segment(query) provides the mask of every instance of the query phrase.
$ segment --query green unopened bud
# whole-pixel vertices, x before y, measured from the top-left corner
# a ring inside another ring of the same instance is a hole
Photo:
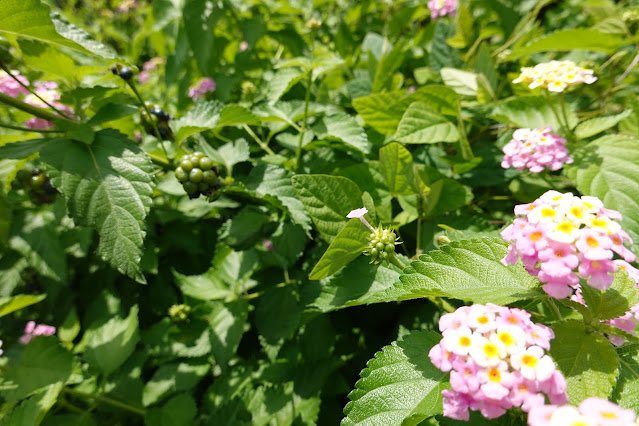
[[[451,242],[450,238],[444,235],[438,235],[435,239],[436,244],[439,246],[443,245],[448,244]]]
[[[310,18],[306,23],[305,26],[309,29],[313,30],[317,29],[321,27],[322,23],[320,20],[314,18]]]
[[[170,317],[172,321],[177,323],[186,321],[191,310],[190,306],[183,304],[175,304],[170,307],[168,312]]]
[[[245,81],[241,83],[242,98],[249,98],[253,96],[257,93],[257,88],[253,82],[249,81]]]
[[[382,228],[381,225],[369,235],[369,241],[368,250],[365,254],[369,255],[371,259],[370,263],[377,265],[390,260],[395,254],[395,245],[399,243],[396,234],[391,230]]]

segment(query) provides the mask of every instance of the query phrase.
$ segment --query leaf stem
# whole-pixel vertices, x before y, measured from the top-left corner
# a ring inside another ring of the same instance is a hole
[[[557,320],[561,320],[563,319],[562,315],[554,301],[551,297],[547,297],[543,299],[543,303],[548,307],[549,307],[554,314]]]
[[[462,115],[461,105],[458,103],[458,126],[460,135],[460,139],[459,144],[462,157],[465,161],[471,161],[474,157],[466,132],[464,121]]]
[[[261,148],[269,154],[271,155],[275,155],[275,152],[257,136],[247,124],[242,125],[244,129],[258,144]]]
[[[60,116],[49,111],[45,109],[36,107],[28,104],[18,99],[12,97],[3,93],[0,93],[0,103],[10,106],[28,113],[36,117],[41,118],[45,120],[55,122],[53,121],[59,120],[72,121],[64,116],[60,117]]]
[[[27,127],[19,126],[0,122],[0,127],[10,129],[17,130],[25,132],[46,133],[64,133],[63,131],[57,130],[32,129]]]
[[[111,398],[100,395],[95,395],[83,392],[68,388],[63,388],[63,392],[76,397],[87,399],[91,399],[97,402],[108,404],[139,415],[144,416],[146,412],[144,409],[138,408],[133,406],[116,400]]]
[[[406,265],[405,265],[401,262],[394,256],[390,256],[390,263],[397,267],[401,270],[404,270],[406,267]]]

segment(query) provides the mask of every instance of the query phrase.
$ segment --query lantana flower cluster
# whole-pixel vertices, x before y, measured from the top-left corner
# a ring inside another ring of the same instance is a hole
[[[436,19],[439,17],[449,15],[455,15],[459,6],[458,0],[430,0],[427,5],[431,12],[432,19]]]
[[[33,321],[29,321],[26,325],[24,335],[19,339],[20,343],[25,344],[29,343],[33,337],[38,336],[50,336],[56,333],[56,327],[44,324],[37,324]]]
[[[553,360],[545,351],[549,350],[554,334],[550,328],[531,322],[529,313],[520,309],[503,307],[491,304],[483,305],[477,304],[462,307],[441,317],[439,327],[444,338],[430,350],[429,357],[435,366],[445,372],[450,371],[451,390],[442,390],[444,416],[459,420],[469,420],[469,410],[478,411],[486,418],[497,418],[513,407],[519,407],[526,412],[539,405],[544,405],[546,395],[552,404],[564,404],[568,401],[565,378],[556,368]]]
[[[603,204],[598,198],[589,196],[578,197],[570,193],[561,193],[557,191],[548,191],[532,203],[515,206],[515,214],[525,217],[515,219],[513,223],[501,232],[502,238],[512,243],[509,247],[509,252],[501,262],[506,265],[515,265],[520,257],[526,270],[545,284],[543,288],[546,293],[557,299],[569,297],[578,286],[580,276],[585,279],[590,286],[602,290],[607,289],[612,283],[614,278],[613,274],[622,266],[631,276],[639,272],[627,262],[635,261],[635,255],[624,245],[624,241],[632,244],[632,240],[617,221],[622,219],[621,214],[614,210],[604,208]],[[622,259],[613,259],[615,253]]]
[[[592,397],[582,401],[578,407],[567,405],[562,406],[548,405],[535,406],[529,413],[528,418],[528,426],[635,426],[636,415],[632,410],[624,409],[613,403],[604,399]]]
[[[542,63],[532,67],[522,67],[520,76],[513,81],[513,83],[526,83],[530,89],[534,89],[538,87],[542,87],[554,92],[563,92],[566,88],[584,83],[589,84],[593,83],[598,79],[593,74],[593,70],[580,67],[571,61],[556,61],[554,60],[547,63]]]
[[[504,158],[501,164],[502,168],[508,168],[513,167],[520,171],[525,168],[529,170],[533,173],[538,173],[546,169],[553,171],[561,169],[564,164],[569,164],[573,162],[566,147],[566,140],[555,134],[551,133],[551,128],[542,128],[532,129],[526,128],[518,129],[513,133],[513,137],[503,149],[504,154]]]
[[[188,96],[191,97],[193,101],[196,101],[207,93],[216,91],[216,84],[214,80],[207,77],[200,80],[193,86],[189,90]]]

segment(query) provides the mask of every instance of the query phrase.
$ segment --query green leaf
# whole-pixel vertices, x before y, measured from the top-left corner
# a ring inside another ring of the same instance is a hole
[[[55,404],[62,389],[62,384],[58,383],[47,387],[36,394],[24,400],[7,415],[0,418],[0,426],[39,426],[47,413]]]
[[[21,159],[26,158],[39,151],[45,146],[50,143],[63,142],[65,139],[34,139],[28,140],[10,143],[0,146],[0,159]]]
[[[379,151],[380,167],[381,171],[384,176],[391,195],[396,196],[404,194],[414,194],[412,186],[414,180],[413,167],[413,159],[411,153],[399,143],[392,143],[382,147]]]
[[[138,113],[138,108],[132,105],[122,104],[108,103],[101,107],[87,123],[89,126],[93,126],[103,124],[112,121]]]
[[[70,81],[74,79],[79,68],[75,64],[71,57],[49,44],[34,40],[19,40],[18,43],[23,54],[25,65],[29,68],[42,71],[56,75]]]
[[[142,396],[142,402],[145,407],[157,403],[162,399],[172,394],[183,391],[189,390],[196,386],[200,381],[210,370],[210,364],[206,363],[189,362],[179,363],[163,364],[155,372],[149,381],[145,383]]]
[[[371,233],[359,219],[353,217],[337,235],[319,261],[315,266],[309,275],[309,279],[313,280],[317,280],[329,277],[363,253],[368,245],[368,235]]]
[[[127,318],[114,317],[104,324],[97,328],[88,330],[89,336],[87,346],[84,355],[87,362],[92,366],[105,374],[110,374],[126,361],[126,360],[133,352],[139,340],[138,317],[138,308],[135,304],[131,309]]]
[[[353,117],[345,113],[339,113],[324,117],[313,126],[313,130],[319,139],[337,140],[343,142],[348,145],[365,154],[370,153],[371,146],[364,130]]]
[[[294,175],[291,180],[298,198],[303,204],[321,235],[329,244],[335,238],[347,221],[346,215],[353,210],[361,207],[361,192],[355,183],[344,177],[324,175]]]
[[[593,136],[611,128],[618,124],[621,121],[631,115],[633,111],[630,109],[618,114],[610,116],[593,118],[580,123],[575,129],[575,134],[578,138],[583,139]]]
[[[514,59],[529,55],[534,53],[546,51],[567,51],[578,49],[597,51],[607,53],[613,53],[622,46],[629,44],[629,40],[623,37],[617,35],[604,33],[591,29],[583,28],[560,30],[540,37],[535,39],[521,48],[516,49],[511,53],[510,57]]]
[[[475,240],[455,241],[441,248],[423,255],[404,270],[396,287],[376,296],[380,302],[385,301],[407,300],[425,297],[447,297],[479,303],[492,303],[504,305],[520,300],[539,297],[541,292],[535,290],[539,285],[538,280],[528,274],[520,265],[504,267],[500,262],[507,254],[507,243],[498,238],[483,238]]]
[[[107,58],[115,58],[111,50],[105,46],[90,39],[86,32],[61,20],[58,14],[50,14],[50,8],[39,0],[4,0],[0,12],[0,34],[41,41],[59,47],[65,47],[85,53],[90,53]]]
[[[223,105],[217,101],[208,101],[204,99],[199,99],[193,107],[187,112],[185,116],[179,118],[171,122],[171,127],[175,135],[175,139],[178,144],[191,135],[215,128],[219,122],[221,113],[223,109]]]
[[[475,40],[475,34],[473,28],[473,24],[474,20],[472,15],[466,6],[462,3],[460,3],[455,18],[455,35],[447,40],[447,43],[454,48],[462,49],[467,47]]]
[[[584,195],[595,196],[601,199],[606,208],[618,210],[623,215],[622,227],[634,241],[639,241],[639,169],[637,165],[639,161],[639,141],[633,137],[621,135],[612,135],[600,138],[576,150],[572,154],[575,162],[565,168],[566,173],[575,183],[578,190]]]
[[[282,343],[284,339],[290,338],[297,329],[301,318],[301,312],[302,308],[296,290],[290,286],[285,287],[273,287],[267,290],[259,299],[255,314],[255,323],[263,346],[276,346]]]
[[[635,285],[635,281],[624,272],[620,271],[615,274],[615,278],[611,286],[607,290],[603,291],[594,288],[587,285],[582,286],[583,297],[595,320],[607,320],[621,317],[639,302],[639,293]]]
[[[43,426],[97,426],[97,424],[90,412],[85,412],[81,414],[58,414],[47,416],[44,421]]]
[[[220,118],[217,124],[217,128],[247,124],[248,125],[259,125],[259,119],[249,110],[242,106],[233,104],[225,105],[220,115]]]
[[[458,181],[445,176],[436,169],[431,167],[421,165],[416,169],[421,180],[424,184],[429,186],[431,190],[428,195],[427,204],[424,214],[428,216],[433,216],[443,214],[447,212],[455,210],[469,203],[473,198],[473,193],[469,189],[458,182]]]
[[[148,426],[185,426],[194,424],[194,420],[197,413],[197,406],[195,400],[189,394],[181,394],[172,398],[164,405],[160,408],[153,408],[148,410],[145,415],[145,424]]]
[[[431,110],[427,104],[419,102],[415,102],[411,104],[403,115],[394,138],[398,141],[406,143],[420,144],[446,142],[455,142],[459,140],[459,133],[455,124],[451,122],[443,116]]]
[[[249,160],[250,156],[249,145],[244,139],[239,139],[227,143],[216,150],[212,151],[210,156],[212,160],[225,165],[227,172],[231,172],[234,165],[245,161]]]
[[[273,103],[277,101],[307,74],[296,68],[285,68],[277,71],[269,82],[267,89],[267,97],[270,103]]]
[[[559,129],[563,126],[557,119],[553,111],[546,98],[542,96],[521,96],[508,99],[502,102],[495,107],[491,116],[495,120],[507,122],[521,128],[531,128],[550,127],[554,129]],[[577,124],[577,118],[573,111],[569,109],[566,112],[570,128]],[[555,110],[559,112],[561,107],[558,102],[553,102]]]
[[[469,96],[477,96],[477,74],[452,68],[442,68],[440,72],[443,80],[446,86],[451,87],[454,91],[460,95]]]
[[[210,0],[194,0],[185,3],[183,11],[184,27],[191,50],[199,68],[202,74],[206,76],[210,70],[212,62],[217,59],[217,43],[215,35],[215,30],[219,17],[225,13],[219,9],[218,3]]]
[[[20,400],[32,392],[45,387],[56,384],[63,384],[71,377],[74,360],[73,355],[61,347],[55,337],[36,336],[27,345],[19,360],[14,364],[10,364],[3,373],[0,384],[0,390],[7,401]]]
[[[577,405],[586,398],[595,396],[605,399],[609,398],[618,377],[620,365],[619,359],[611,343],[603,336],[597,333],[586,332],[583,322],[574,320],[567,320],[553,324],[552,328],[555,334],[554,342],[551,346],[550,354],[553,358],[566,379],[568,385],[567,391],[571,404]]]
[[[59,171],[51,174],[54,186],[67,198],[69,213],[78,225],[94,227],[101,237],[96,251],[115,268],[143,283],[145,279],[140,269],[140,262],[145,231],[145,219],[151,205],[152,186],[153,178],[151,174],[153,167],[148,157],[131,141],[113,129],[96,132],[94,143],[90,146],[80,142],[66,140],[46,147],[41,153],[41,159]]]
[[[8,297],[4,297],[0,298],[0,317],[6,316],[11,313],[37,303],[45,299],[47,294],[34,295],[26,294],[19,294],[14,296]]]
[[[341,422],[341,426],[360,425],[385,425],[416,424],[427,418],[442,413],[442,399],[441,392],[449,387],[445,379],[447,374],[434,367],[428,357],[428,352],[440,339],[440,334],[430,331],[413,331],[375,354],[374,358],[367,363],[367,367],[360,373],[361,379],[357,382],[356,387],[349,395],[350,401],[343,410],[346,416]]]
[[[616,350],[620,360],[620,373],[613,394],[612,400],[616,402],[619,406],[635,411],[639,411],[639,344],[630,345],[626,344]]]
[[[237,299],[230,302],[211,302],[210,308],[210,312],[207,312],[207,318],[211,328],[211,339],[212,353],[215,358],[216,363],[225,371],[231,358],[234,356],[241,339],[244,333],[249,311],[249,305],[247,299]]]
[[[435,31],[433,36],[429,59],[429,63],[430,67],[435,73],[439,73],[441,69],[445,67],[456,68],[461,68],[462,62],[457,55],[457,50],[448,45],[447,41],[455,32],[454,28],[444,20],[438,19],[435,25]]]

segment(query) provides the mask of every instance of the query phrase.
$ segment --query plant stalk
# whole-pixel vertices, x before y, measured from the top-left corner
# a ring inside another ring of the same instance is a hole
[[[60,116],[49,111],[45,109],[36,107],[28,104],[18,99],[12,97],[3,93],[0,93],[0,103],[10,106],[28,113],[36,117],[41,118],[45,120],[53,122],[57,120],[61,120],[72,121],[64,116],[60,117]]]
[[[74,396],[86,399],[91,399],[97,402],[103,403],[114,406],[133,413],[143,416],[147,413],[145,410],[130,405],[116,400],[111,398],[100,395],[95,395],[83,392],[68,388],[63,388],[63,392],[68,394]]]

